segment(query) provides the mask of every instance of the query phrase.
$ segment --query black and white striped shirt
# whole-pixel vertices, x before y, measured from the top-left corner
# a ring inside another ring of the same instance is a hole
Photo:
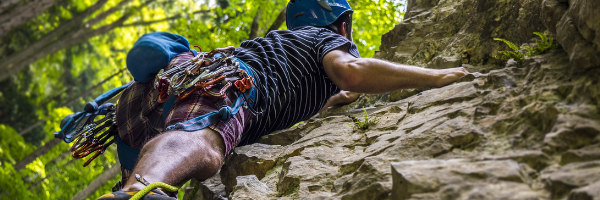
[[[342,46],[348,46],[350,54],[358,58],[360,56],[356,45],[344,37],[326,29],[306,26],[292,30],[270,31],[265,38],[256,38],[242,43],[235,51],[235,56],[242,60],[252,68],[258,92],[256,100],[255,110],[263,113],[253,118],[245,128],[239,145],[251,144],[257,141],[262,136],[277,130],[287,128],[300,121],[308,119],[319,111],[330,97],[341,90],[328,78],[324,70],[322,61],[325,54]]]

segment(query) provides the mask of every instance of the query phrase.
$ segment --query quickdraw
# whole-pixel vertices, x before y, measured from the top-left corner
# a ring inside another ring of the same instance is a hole
[[[200,52],[194,57],[187,61],[175,66],[168,70],[161,70],[156,76],[154,82],[154,88],[159,91],[157,102],[162,103],[166,102],[170,96],[175,95],[177,100],[181,100],[186,98],[193,93],[199,91],[206,96],[216,98],[224,98],[228,89],[234,86],[239,92],[243,93],[252,87],[254,80],[245,70],[239,69],[240,65],[233,55],[232,49],[226,50],[214,50],[210,52]],[[221,88],[215,93],[212,88]]]
[[[116,105],[112,103],[104,103],[117,95],[132,83],[131,82],[109,91],[99,96],[93,101],[86,104],[83,111],[66,116],[60,123],[61,130],[55,133],[55,137],[62,139],[68,143],[76,141],[70,149],[74,158],[79,159],[92,155],[84,164],[85,167],[93,160],[105,152],[108,146],[115,142],[118,132],[116,122]],[[100,115],[105,117],[96,120]]]

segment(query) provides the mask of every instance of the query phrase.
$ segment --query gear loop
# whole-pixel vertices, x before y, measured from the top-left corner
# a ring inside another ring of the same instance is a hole
[[[232,108],[226,105],[222,105],[219,109],[219,113],[221,117],[220,120],[222,121],[226,121],[232,118],[233,114],[233,112]]]
[[[85,112],[90,113],[95,113],[98,109],[98,104],[95,102],[92,101],[87,103],[86,104],[84,108]]]

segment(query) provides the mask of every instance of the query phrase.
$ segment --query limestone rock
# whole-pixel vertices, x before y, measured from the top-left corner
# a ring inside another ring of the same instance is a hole
[[[483,155],[479,160],[504,160],[509,159],[517,161],[517,162],[526,164],[530,167],[538,171],[543,169],[547,167],[550,163],[552,158],[543,152],[539,150],[520,150],[522,151],[506,152],[501,155],[492,155],[494,156],[487,155]]]
[[[190,192],[186,191],[183,199],[207,200],[226,200],[227,196],[225,190],[225,185],[222,184],[219,174],[217,173],[216,175],[206,180],[201,182],[194,180],[191,181],[191,185],[193,188]]]
[[[227,158],[221,172],[222,185],[205,182],[195,188],[206,187],[211,191],[206,194],[221,194],[224,187],[228,199],[599,199],[600,169],[600,96],[599,39],[600,21],[593,11],[599,10],[600,1],[582,0],[409,0],[405,18],[383,37],[378,58],[391,61],[431,68],[465,67],[472,73],[457,82],[441,88],[426,88],[394,91],[386,94],[363,94],[356,102],[328,110],[293,128],[275,132],[260,139],[260,143],[236,148],[234,153]],[[559,45],[557,49],[532,57],[527,57],[520,66],[516,62],[491,59],[500,50],[507,50],[506,45],[492,38],[504,38],[518,45],[535,43],[535,32],[543,32],[556,39]],[[363,106],[370,118],[379,118],[378,123],[365,130],[355,130],[347,124],[353,122],[352,117],[363,119]]]
[[[572,149],[568,150],[561,155],[561,159],[560,161],[562,165],[574,162],[582,162],[587,161],[600,160],[600,145],[596,144],[598,145],[593,145],[584,147],[579,149]]]
[[[256,175],[250,175],[246,176],[237,176],[236,179],[237,185],[233,188],[233,192],[231,195],[231,199],[269,199],[269,196],[272,192],[268,186],[257,179]]]
[[[483,197],[487,199],[543,199],[547,198],[547,194],[543,192],[530,189],[527,183],[529,178],[524,176],[524,171],[520,165],[516,162],[511,160],[483,161],[472,162],[467,160],[426,160],[422,161],[411,161],[395,162],[391,163],[392,168],[393,186],[391,195],[391,199],[404,199],[424,197],[438,199],[462,199],[479,198]]]
[[[562,17],[556,26],[557,30],[557,40],[563,47],[568,54],[573,65],[583,68],[598,67],[600,66],[600,51],[598,50],[600,46],[600,40],[596,35],[600,34],[600,25],[597,23],[600,18],[596,13],[600,8],[600,4],[596,1],[577,0],[573,0],[568,2],[568,9]]]
[[[237,181],[236,177],[240,176],[253,175],[258,178],[263,178],[266,174],[266,172],[274,166],[281,152],[281,146],[277,145],[268,145],[258,143],[241,147],[235,149],[233,154],[229,156],[221,170],[220,173],[221,178],[226,188],[227,193],[231,192]]]
[[[552,132],[546,135],[545,139],[545,143],[551,147],[566,149],[574,149],[600,141],[600,121],[595,120],[582,117],[575,115],[559,115],[557,123],[554,128]]]
[[[590,185],[580,188],[576,189],[572,191],[571,192],[568,197],[568,200],[595,200],[600,199],[600,181],[599,181]]]
[[[600,161],[590,161],[592,162],[575,163],[569,164],[558,168],[552,169],[547,169],[541,172],[543,180],[545,180],[546,186],[552,193],[552,198],[555,199],[561,198],[568,194],[570,190],[580,187],[588,186],[596,182],[600,181]]]

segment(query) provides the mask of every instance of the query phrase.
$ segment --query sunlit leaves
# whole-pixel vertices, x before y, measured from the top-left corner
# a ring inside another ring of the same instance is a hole
[[[392,29],[394,25],[400,22],[403,18],[403,14],[401,11],[401,1],[393,0],[348,0],[354,10],[353,17],[353,37],[357,45],[362,57],[372,57],[377,49],[378,50],[381,43],[381,36]]]
[[[2,138],[0,141],[0,165],[13,164],[13,165],[27,155],[33,151],[34,149],[33,145],[26,143],[23,139],[14,129],[9,126],[4,124],[0,124],[0,137]]]

